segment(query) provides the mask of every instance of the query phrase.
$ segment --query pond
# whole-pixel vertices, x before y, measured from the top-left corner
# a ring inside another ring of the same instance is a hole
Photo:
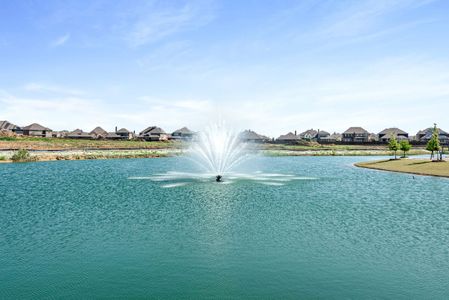
[[[244,164],[241,172],[247,175],[225,176],[223,183],[216,183],[214,178],[189,176],[192,166],[186,158],[175,158],[81,161],[65,161],[0,165],[0,298],[122,297],[191,298],[447,298],[449,288],[449,179],[383,172],[357,168],[352,164],[377,157],[261,157]]]

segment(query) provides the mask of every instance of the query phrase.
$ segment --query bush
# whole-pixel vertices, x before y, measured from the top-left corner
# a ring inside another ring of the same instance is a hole
[[[21,149],[17,151],[11,156],[12,161],[16,162],[29,161],[31,160],[31,157],[28,150],[25,149]]]
[[[4,156],[0,156],[0,161],[5,161],[6,159],[6,157]]]

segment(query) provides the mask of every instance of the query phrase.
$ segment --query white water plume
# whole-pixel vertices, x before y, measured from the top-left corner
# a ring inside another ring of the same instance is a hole
[[[209,126],[203,131],[198,134],[197,138],[193,141],[189,151],[192,159],[207,172],[217,175],[223,175],[230,171],[243,161],[249,157],[247,144],[241,141],[239,134],[228,128],[221,122]]]

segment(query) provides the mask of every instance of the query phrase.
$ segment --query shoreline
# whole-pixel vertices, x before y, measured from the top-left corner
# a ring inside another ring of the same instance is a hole
[[[428,176],[444,178],[449,178],[449,161],[442,161],[440,162],[421,159],[409,158],[394,160],[383,160],[364,162],[354,163],[354,166],[373,170],[397,173],[409,174],[423,176]]]
[[[110,159],[123,158],[150,158],[167,157],[183,155],[190,144],[180,141],[170,141],[148,142],[133,140],[122,141],[100,140],[82,140],[47,138],[19,137],[21,138],[0,138],[0,163],[8,163],[12,162],[12,155],[21,149],[27,150],[29,154],[29,158],[21,160],[21,162],[68,160]],[[250,151],[266,156],[276,157],[287,156],[387,156],[392,154],[387,150],[385,145],[360,145],[320,144],[314,143],[293,145],[291,144],[272,144],[274,143],[254,144],[250,143],[249,147]],[[409,155],[416,155],[429,154],[421,147],[416,147],[409,152]]]
[[[181,148],[175,148],[134,149],[71,149],[57,150],[51,149],[45,150],[41,149],[35,150],[28,150],[30,154],[30,159],[17,162],[39,162],[48,161],[71,160],[115,159],[138,158],[156,158],[181,156],[186,152]],[[315,149],[287,150],[281,149],[277,150],[257,149],[255,151],[264,156],[273,157],[296,156],[385,156],[390,154],[390,151],[376,150],[329,150]],[[0,150],[0,163],[15,163],[10,159],[16,150]],[[416,155],[427,154],[424,151],[417,150],[411,155]]]
[[[183,154],[182,150],[178,149],[160,149],[156,150],[152,149],[136,150],[105,150],[100,149],[96,150],[61,150],[63,151],[47,150],[29,151],[30,155],[29,159],[22,160],[16,162],[18,163],[31,162],[60,161],[90,160],[103,159],[116,159],[139,158],[156,158],[178,156]],[[15,151],[0,151],[0,157],[5,158],[0,161],[0,163],[16,163],[10,158]]]

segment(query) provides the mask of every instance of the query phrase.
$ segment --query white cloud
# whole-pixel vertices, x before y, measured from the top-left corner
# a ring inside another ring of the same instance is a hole
[[[32,82],[23,86],[23,90],[36,93],[55,93],[71,95],[83,95],[86,93],[83,91],[60,86],[44,84]]]
[[[210,22],[214,17],[214,7],[209,1],[191,1],[179,7],[170,6],[160,7],[151,6],[147,7],[143,7],[141,12],[128,14],[129,19],[123,29],[125,38],[131,46],[136,47],[140,46],[160,40],[168,36],[181,32],[198,28]]]
[[[70,34],[68,33],[64,35],[59,37],[50,43],[50,46],[53,47],[58,47],[63,45],[67,43],[70,38]]]

